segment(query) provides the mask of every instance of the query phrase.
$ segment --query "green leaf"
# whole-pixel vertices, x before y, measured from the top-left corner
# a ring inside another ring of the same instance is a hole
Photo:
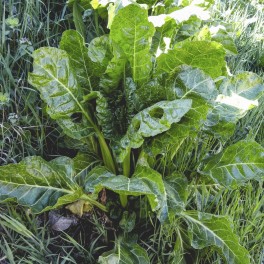
[[[102,178],[102,179],[106,177],[107,179],[103,181],[101,180],[92,185],[95,191],[94,193],[97,194],[104,188],[108,189],[118,194],[123,195],[129,195],[134,196],[147,195],[149,201],[153,210],[159,209],[158,208],[158,202],[156,198],[156,196],[153,192],[153,190],[149,187],[147,183],[146,183],[140,179],[133,177],[135,178],[129,178],[125,176],[121,175],[120,175],[113,177],[107,175],[106,172],[102,172],[102,174],[95,174]],[[91,181],[88,178],[89,182]]]
[[[211,40],[214,41],[221,43],[226,50],[230,53],[235,55],[239,53],[238,52],[235,44],[234,39],[225,28],[223,25],[219,25],[217,26],[211,26],[210,28],[211,38],[212,36]]]
[[[185,64],[203,70],[207,74],[213,78],[216,78],[224,74],[223,69],[226,65],[225,58],[225,51],[222,45],[216,42],[202,41],[194,41],[190,42],[183,42],[180,46],[176,46],[173,50],[169,50],[167,54],[161,54],[157,59],[157,66],[156,75],[161,74],[165,72],[169,73],[173,73],[176,68],[181,65]]]
[[[152,141],[147,143],[144,147],[151,156],[157,156],[158,154],[167,155],[172,159],[186,138],[187,139],[189,137],[196,138],[198,133],[200,132],[206,119],[209,108],[203,100],[194,100],[191,108],[181,120],[180,122],[173,124],[169,130],[161,134],[156,136]]]
[[[188,98],[194,99],[192,98],[204,99],[208,103],[214,102],[218,94],[218,91],[212,78],[199,69],[195,68],[185,65],[178,67],[176,77],[172,79],[173,85],[172,83],[173,88],[172,89],[175,94],[175,98],[185,99]]]
[[[171,95],[168,99],[167,93],[171,94],[170,88],[165,85],[164,86],[165,82],[164,76],[159,76],[155,78],[153,78],[143,85],[136,89],[135,94],[135,98],[134,103],[137,110],[140,111],[147,107],[148,107],[160,101],[167,100],[165,99],[171,100],[176,98],[171,98]]]
[[[208,175],[216,182],[229,188],[234,188],[244,183],[249,180],[253,179],[258,180],[264,179],[264,148],[256,142],[243,140],[238,142],[237,143],[227,147],[223,152],[209,158],[205,160],[203,168],[200,173],[204,175]]]
[[[90,172],[85,179],[85,191],[93,194],[94,199],[102,189],[105,188],[114,192],[120,195],[126,195],[137,196],[146,195],[149,201],[151,207],[153,211],[157,211],[158,217],[162,223],[165,221],[168,215],[168,211],[166,199],[166,195],[165,188],[163,183],[162,176],[157,172],[149,167],[145,166],[139,165],[134,173],[131,178],[126,177],[122,175],[116,176],[110,172],[104,167],[97,167],[90,171]]]
[[[108,35],[105,35],[95,38],[89,43],[88,52],[89,57],[92,63],[93,73],[94,76],[100,77],[104,73],[107,68],[109,63],[113,57],[110,46],[109,37]]]
[[[90,90],[92,90],[91,75],[92,77],[93,72],[91,61],[88,55],[88,49],[85,45],[84,39],[83,38],[77,31],[73,30],[67,30],[63,32],[62,38],[60,42],[60,49],[65,50],[69,56],[70,61],[72,66],[72,69],[74,69],[78,83],[81,87]]]
[[[156,57],[157,57],[162,53],[166,53],[169,48],[170,48],[173,37],[175,35],[177,28],[176,23],[174,19],[168,17],[168,19],[164,19],[164,24],[160,25],[160,16],[149,16],[149,21],[153,23],[153,24],[156,28],[156,31],[154,36],[151,51],[152,49],[152,53],[156,53]]]
[[[65,51],[49,47],[44,48],[40,48],[33,53],[34,62],[33,67],[34,67],[33,72],[29,74],[29,82],[40,91],[41,97],[47,105],[47,112],[62,128],[65,134],[66,134],[70,137],[77,139],[85,139],[94,132],[94,125],[87,111],[81,103],[83,94],[77,82],[74,72],[67,54]],[[73,119],[80,114],[81,117],[79,121]]]
[[[168,211],[167,196],[163,180],[161,174],[147,166],[143,166],[140,164],[138,164],[136,170],[131,179],[131,180],[136,179],[140,179],[142,183],[149,187],[151,191],[155,194],[156,199],[154,201],[152,196],[147,195],[150,204],[153,210],[157,211],[157,216],[161,223],[163,223],[168,217]],[[155,209],[153,205],[157,202],[158,203],[156,207]]]
[[[106,168],[102,166],[97,166],[94,168],[86,175],[85,176],[83,180],[83,186],[86,193],[93,193],[95,197],[97,196],[99,192],[96,186],[101,184],[102,183],[106,180],[117,177],[116,176],[116,175],[112,173]]]
[[[264,86],[262,82],[262,78],[255,73],[243,72],[229,78],[224,79],[219,88],[220,93],[217,98],[215,102],[215,106],[209,114],[207,118],[206,125],[206,130],[210,133],[212,133],[217,136],[228,138],[234,133],[236,123],[240,119],[251,109],[259,105],[257,99],[261,97],[264,91]]]
[[[88,101],[95,100],[96,102],[96,113],[95,115],[97,119],[98,123],[101,127],[101,130],[105,138],[110,139],[112,139],[114,135],[114,129],[115,121],[113,117],[113,113],[110,108],[108,102],[108,100],[98,91],[95,91],[91,92],[87,95],[83,97],[84,101]]]
[[[176,215],[182,212],[185,208],[188,196],[188,182],[185,176],[181,174],[173,173],[170,176],[165,178],[164,183],[165,189],[167,196],[168,212],[169,220],[172,222],[175,218]]]
[[[118,162],[122,162],[126,155],[129,148],[139,148],[143,143],[145,138],[152,137],[157,135],[170,129],[171,125],[180,121],[183,116],[191,109],[192,100],[188,99],[181,99],[183,100],[166,101],[162,101],[151,106],[145,109],[134,116],[128,129],[126,135],[122,138],[120,142],[120,146],[115,149],[114,150],[116,154]]]
[[[76,0],[73,4],[73,19],[76,30],[80,33],[83,38],[85,39],[86,36],[85,31],[85,27],[82,16],[82,8],[78,2]]]
[[[114,18],[112,24],[110,33],[110,37],[115,43],[119,45],[125,54],[131,66],[133,79],[136,82],[142,82],[148,78],[152,67],[151,56],[150,54],[151,40],[155,30],[152,24],[148,21],[148,17],[147,10],[143,9],[137,5],[131,4],[121,9]]]
[[[107,252],[100,256],[98,262],[101,264],[150,264],[150,261],[146,251],[136,243],[132,243],[128,244],[123,242],[119,242],[114,250]]]
[[[113,94],[113,89],[117,88],[119,83],[123,76],[124,70],[125,72],[125,67],[127,60],[125,55],[121,48],[116,44],[112,42],[113,51],[112,49],[113,56],[106,69],[105,73],[101,76],[100,81],[100,87],[102,87],[105,93],[109,94]]]
[[[3,202],[8,199],[12,198],[22,205],[31,207],[33,212],[37,213],[59,207],[59,206],[73,202],[80,198],[83,193],[80,187],[75,182],[73,178],[74,170],[72,166],[73,164],[71,159],[66,157],[60,157],[50,162],[47,162],[39,157],[28,157],[18,164],[12,164],[0,167],[0,201]]]
[[[227,96],[232,96],[232,94],[235,94],[249,100],[256,100],[260,98],[264,93],[264,88],[263,79],[259,76],[256,74],[252,72],[243,72],[229,78],[226,78],[222,83],[219,88],[220,93]]]
[[[201,213],[196,211],[187,211],[182,213],[182,215],[188,225],[188,234],[191,241],[192,246],[196,249],[201,249],[206,247],[211,246],[215,247],[224,257],[227,263],[232,264],[250,264],[250,259],[249,254],[247,250],[239,244],[238,237],[234,234],[232,229],[231,224],[226,217],[213,215],[205,213]]]
[[[130,4],[135,3],[136,3],[136,0],[114,0],[116,1],[111,1],[107,9],[108,9],[108,23],[107,28],[111,29],[111,26],[114,18],[120,9],[121,9]]]

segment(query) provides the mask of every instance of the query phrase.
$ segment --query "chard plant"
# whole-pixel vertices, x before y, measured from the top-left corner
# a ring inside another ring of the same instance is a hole
[[[185,256],[191,245],[195,250],[213,246],[228,264],[250,264],[249,252],[239,244],[239,238],[232,232],[232,225],[226,216],[215,215],[186,208],[190,188],[189,184],[195,178],[201,183],[214,184],[233,189],[252,179],[261,180],[264,174],[264,148],[252,140],[242,140],[230,145],[225,144],[234,133],[236,124],[250,109],[257,106],[264,89],[263,80],[255,73],[243,72],[233,76],[228,72],[225,59],[226,55],[236,53],[235,46],[225,27],[209,22],[208,9],[211,1],[183,1],[174,7],[170,0],[161,5],[149,6],[143,1],[114,1],[107,5],[109,33],[95,38],[86,46],[83,25],[76,26],[77,30],[68,30],[63,33],[59,48],[43,47],[33,52],[33,71],[29,76],[29,82],[39,91],[48,115],[57,122],[65,135],[79,151],[75,158],[58,157],[48,162],[40,157],[28,157],[19,163],[0,167],[0,202],[13,200],[31,209],[34,214],[65,206],[79,216],[93,207],[103,211],[111,218],[114,211],[122,207],[119,224],[120,230],[113,250],[99,257],[99,263],[151,263],[147,250],[137,244],[137,237],[127,235],[134,233],[134,227],[153,211],[162,226],[177,221],[184,232],[175,234],[174,258],[170,258],[169,263],[186,263]],[[207,138],[214,139],[216,143],[214,148],[196,153],[191,151],[192,167],[182,169],[178,155],[179,151],[188,140],[202,149]],[[99,16],[107,10],[102,1],[92,1],[92,6]],[[87,1],[70,1],[76,13]],[[141,209],[141,198],[148,200],[148,205]],[[117,194],[120,201],[115,200]]]

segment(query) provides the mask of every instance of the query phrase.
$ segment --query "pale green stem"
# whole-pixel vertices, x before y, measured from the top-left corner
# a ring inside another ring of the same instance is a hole
[[[130,165],[131,165],[130,162],[131,149],[129,147],[128,153],[125,158],[123,162],[123,174],[124,176],[129,177],[130,175],[130,168],[131,170]],[[124,209],[127,205],[128,200],[127,199],[127,195],[120,195],[120,201],[123,208],[124,206]]]

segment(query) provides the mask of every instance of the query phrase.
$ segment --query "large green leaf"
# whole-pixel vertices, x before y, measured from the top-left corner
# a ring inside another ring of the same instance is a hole
[[[168,210],[169,210],[167,202],[167,196],[166,191],[162,177],[158,172],[152,169],[148,166],[144,166],[140,164],[140,165],[137,166],[136,170],[131,179],[131,180],[136,179],[140,179],[141,182],[149,187],[151,191],[155,194],[156,200],[154,201],[152,200],[152,196],[147,196],[150,204],[153,210],[157,211],[157,216],[160,221],[163,222],[168,218]],[[156,201],[157,205],[155,209],[153,205]]]
[[[50,162],[47,162],[39,157],[29,157],[18,164],[12,164],[0,167],[0,201],[2,202],[9,199],[15,199],[19,204],[31,207],[33,212],[37,213],[64,205],[75,201],[80,198],[83,193],[80,187],[75,182],[73,178],[74,172],[73,162],[70,158],[60,157]]]
[[[111,28],[110,34],[110,38],[117,44],[121,47],[126,56],[130,63],[132,70],[132,74],[134,82],[141,82],[148,78],[152,68],[151,55],[150,56],[151,39],[154,34],[155,29],[153,25],[148,21],[148,17],[147,10],[142,8],[137,5],[131,4],[121,9],[114,18]]]
[[[152,142],[147,142],[144,147],[151,156],[157,156],[158,154],[167,155],[171,160],[175,154],[182,144],[184,140],[190,137],[193,138],[197,137],[197,135],[201,130],[206,119],[208,110],[208,106],[206,104],[203,100],[194,100],[191,108],[181,120],[180,122],[173,124],[169,130],[153,138]]]
[[[100,256],[98,260],[100,264],[150,264],[150,261],[146,251],[136,243],[129,243],[119,242],[116,246],[114,250],[107,252]]]
[[[73,30],[67,30],[63,32],[62,38],[60,42],[60,49],[65,50],[69,56],[70,61],[74,71],[75,71],[77,80],[79,85],[84,88],[91,90],[92,90],[92,85],[91,76],[93,71],[91,61],[88,55],[88,49],[85,45],[85,43],[83,37],[77,31]]]
[[[90,193],[92,193],[95,197],[97,196],[99,191],[95,189],[98,184],[100,185],[102,183],[106,180],[111,179],[109,178],[114,178],[117,176],[112,173],[106,168],[102,166],[97,166],[93,169],[87,174],[85,176],[83,179],[83,185],[85,192]]]
[[[233,188],[244,183],[249,180],[254,179],[259,180],[264,178],[264,148],[260,145],[254,141],[248,141],[245,140],[237,142],[237,143],[227,147],[223,152],[209,158],[204,162],[204,166],[201,172],[201,174],[210,176],[214,181],[229,188]]]
[[[172,83],[171,94],[172,92],[175,94],[175,98],[179,98],[183,99],[190,98],[195,98],[204,99],[208,103],[214,102],[218,94],[218,91],[214,82],[211,77],[205,74],[199,69],[195,68],[185,65],[178,67],[176,77],[173,77],[171,81]]]
[[[192,246],[197,249],[201,249],[206,247],[211,246],[215,247],[221,254],[225,259],[227,263],[232,264],[249,264],[250,262],[249,254],[247,250],[239,244],[238,237],[234,234],[232,229],[231,224],[226,217],[197,212],[198,211],[185,211],[187,212],[182,212],[182,216],[185,220],[188,225],[188,231],[189,237],[191,241]]]
[[[34,66],[33,73],[29,73],[29,82],[40,91],[41,97],[47,105],[47,111],[51,118],[56,120],[66,134],[71,137],[77,139],[84,139],[93,133],[93,123],[87,111],[81,103],[83,94],[78,84],[68,56],[65,51],[50,47],[37,49],[33,54],[34,61],[33,68]],[[74,120],[79,114],[80,116],[79,120]]]
[[[220,93],[226,96],[232,96],[232,94],[235,94],[246,99],[251,100],[256,100],[260,98],[264,93],[264,89],[263,78],[262,78],[258,75],[252,72],[243,72],[231,77],[224,80],[219,88]]]
[[[105,188],[114,192],[120,195],[126,195],[137,196],[146,195],[153,211],[157,211],[157,215],[161,222],[164,222],[168,216],[168,209],[167,205],[165,188],[163,182],[162,177],[159,173],[147,166],[139,165],[134,173],[131,178],[126,177],[122,175],[117,176],[110,172],[104,167],[97,167],[91,170],[87,175],[84,180],[84,187],[86,192],[92,193],[94,198],[95,198],[102,189]]]
[[[157,59],[157,67],[156,74],[161,74],[164,72],[173,73],[176,68],[177,67],[184,64],[203,70],[207,74],[213,78],[216,78],[224,74],[223,70],[226,64],[225,59],[225,51],[222,45],[216,42],[204,41],[193,41],[191,42],[184,42],[180,45],[176,46],[174,49],[170,50],[165,54],[161,54]]]
[[[263,82],[261,77],[254,73],[244,72],[228,78],[224,79],[219,88],[220,93],[216,99],[214,107],[207,117],[206,126],[207,131],[214,134],[214,135],[228,138],[232,135],[235,129],[235,125],[239,119],[246,115],[247,112],[258,105],[257,99],[261,97],[264,91],[264,87]]]
[[[139,148],[143,143],[145,138],[152,137],[157,135],[170,129],[171,125],[180,121],[183,116],[191,109],[192,100],[188,99],[181,99],[183,100],[166,101],[162,101],[155,104],[145,109],[137,114],[133,117],[130,125],[125,136],[121,139],[120,144],[118,148],[114,150],[117,156],[118,161],[121,162],[123,161],[126,155],[129,148]]]

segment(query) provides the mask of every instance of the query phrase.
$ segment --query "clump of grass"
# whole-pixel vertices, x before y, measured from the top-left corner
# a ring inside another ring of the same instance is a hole
[[[0,216],[0,260],[10,264],[15,263],[38,263],[42,264],[51,263],[96,263],[96,258],[112,244],[108,242],[108,230],[102,223],[104,217],[95,213],[86,215],[78,220],[78,224],[64,231],[56,231],[52,229],[48,214],[34,215],[30,213],[30,211],[11,206],[4,208],[6,213],[1,212],[4,210],[0,208],[1,215]]]
[[[220,19],[229,24],[233,26],[233,35],[238,51],[238,55],[229,58],[228,64],[232,72],[235,73],[241,71],[253,71],[259,74],[263,75],[264,64],[263,63],[264,50],[263,52],[264,44],[264,34],[262,29],[263,27],[264,14],[263,16],[264,4],[259,1],[247,1],[243,0],[237,1],[225,1],[217,0],[214,6],[214,16],[216,19]]]
[[[27,81],[27,75],[31,68],[31,53],[37,48],[44,45],[50,45],[57,46],[62,32],[69,27],[70,21],[67,17],[66,7],[65,3],[45,1],[5,1],[1,0],[0,9],[0,33],[1,37],[0,50],[0,108],[1,112],[0,119],[0,164],[20,161],[24,156],[34,155],[49,156],[51,153],[56,154],[56,144],[52,133],[58,137],[55,125],[46,117],[39,99],[37,92],[30,87]],[[55,149],[50,147],[55,145]]]

